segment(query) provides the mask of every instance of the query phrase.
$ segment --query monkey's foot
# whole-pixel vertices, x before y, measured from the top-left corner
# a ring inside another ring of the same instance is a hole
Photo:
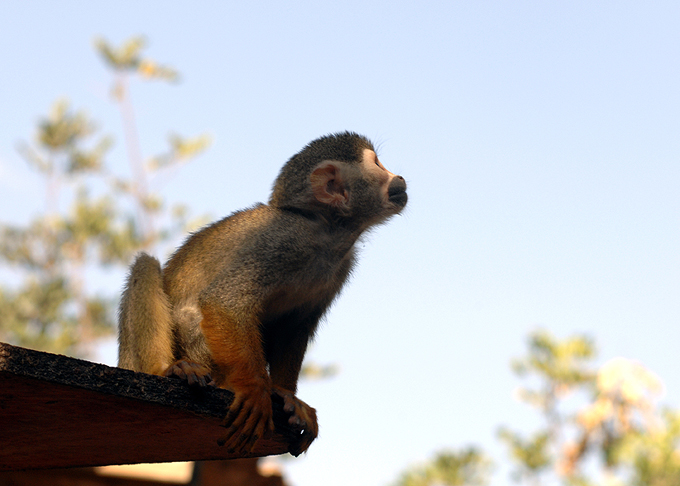
[[[215,382],[211,378],[209,369],[201,364],[192,361],[182,360],[178,360],[170,366],[163,372],[163,376],[170,377],[175,377],[187,381],[190,386],[195,386],[197,385],[202,387],[211,386],[215,386]]]
[[[276,386],[273,389],[275,395],[283,398],[283,409],[285,413],[290,415],[288,419],[288,423],[294,433],[293,441],[291,445],[290,453],[295,456],[299,456],[303,452],[305,452],[318,435],[318,426],[316,413],[315,409],[296,397],[292,392]]]
[[[252,451],[258,439],[262,437],[270,437],[274,431],[272,405],[270,392],[267,386],[251,386],[233,390],[235,396],[228,413],[222,425],[227,429],[225,437],[219,440],[217,444],[225,446],[228,452],[248,453]]]

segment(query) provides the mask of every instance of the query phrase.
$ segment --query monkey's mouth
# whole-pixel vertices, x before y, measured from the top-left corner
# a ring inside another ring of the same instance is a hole
[[[394,204],[400,207],[404,207],[406,205],[408,198],[407,194],[405,191],[401,191],[403,192],[396,193],[389,196],[389,201]]]
[[[388,191],[388,200],[392,203],[399,207],[403,207],[406,205],[408,198],[406,191],[406,184],[402,177],[395,177],[392,182],[389,186]]]

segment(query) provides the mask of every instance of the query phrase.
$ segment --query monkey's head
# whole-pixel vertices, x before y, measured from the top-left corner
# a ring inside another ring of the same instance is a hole
[[[275,182],[269,204],[275,207],[311,211],[322,215],[333,221],[352,223],[363,229],[382,222],[403,209],[407,202],[406,184],[403,178],[388,171],[379,160],[372,143],[365,137],[352,132],[344,132],[322,137],[311,142],[285,164]]]

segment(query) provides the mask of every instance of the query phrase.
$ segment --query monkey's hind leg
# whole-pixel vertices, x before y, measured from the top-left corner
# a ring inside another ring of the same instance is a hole
[[[119,367],[147,373],[161,375],[173,362],[173,341],[172,324],[169,300],[163,289],[161,267],[159,261],[145,253],[140,253],[131,267],[119,310]]]

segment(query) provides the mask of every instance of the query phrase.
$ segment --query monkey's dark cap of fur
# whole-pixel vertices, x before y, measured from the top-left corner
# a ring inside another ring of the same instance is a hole
[[[276,207],[296,206],[295,199],[305,193],[308,189],[308,176],[316,165],[325,160],[335,160],[345,162],[359,162],[362,158],[364,149],[369,149],[375,151],[373,144],[368,138],[354,132],[346,131],[321,137],[311,142],[289,160],[281,170],[277,179],[274,184],[274,188],[269,203]]]
[[[301,157],[316,159],[317,162],[330,159],[348,162],[360,160],[364,149],[369,149],[375,151],[373,144],[368,138],[354,132],[346,131],[338,133],[326,135],[311,142],[301,151],[292,158]]]

